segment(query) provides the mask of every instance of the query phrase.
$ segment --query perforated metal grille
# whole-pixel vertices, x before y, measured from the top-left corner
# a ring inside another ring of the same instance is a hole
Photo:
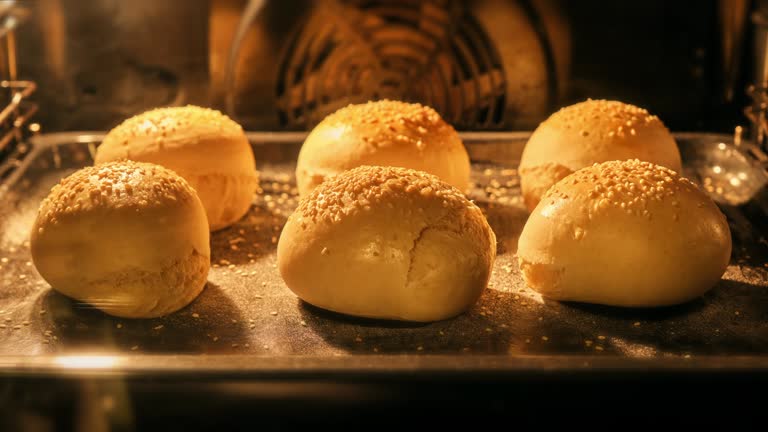
[[[277,93],[281,124],[288,127],[310,128],[328,114],[345,105],[384,98],[389,98],[426,103],[436,109],[449,121],[459,128],[472,129],[485,129],[500,125],[505,111],[506,83],[501,60],[491,41],[474,17],[459,3],[446,0],[424,1],[412,0],[334,1],[323,3],[293,35],[282,57],[277,84]]]

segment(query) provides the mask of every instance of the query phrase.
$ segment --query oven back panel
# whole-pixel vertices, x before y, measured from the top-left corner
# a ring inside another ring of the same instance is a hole
[[[127,117],[161,105],[197,104],[219,108],[235,116],[248,130],[307,130],[325,114],[345,104],[384,96],[430,103],[461,130],[531,130],[555,108],[589,98],[618,99],[641,106],[660,116],[671,129],[731,132],[736,124],[745,124],[742,108],[750,103],[744,89],[754,81],[748,23],[731,28],[718,0],[670,3],[664,0],[612,3],[599,0],[564,1],[560,0],[169,0],[89,0],[38,0],[15,2],[29,10],[29,18],[18,32],[19,77],[39,83],[37,98],[43,108],[37,117],[45,131],[80,130],[108,130]]]

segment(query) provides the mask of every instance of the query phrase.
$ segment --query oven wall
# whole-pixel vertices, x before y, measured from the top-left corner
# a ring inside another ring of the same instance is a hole
[[[384,78],[374,76],[375,86],[347,94],[337,88],[298,101],[283,89],[291,46],[317,13],[338,25],[342,14],[353,27],[376,14],[372,8],[376,1],[339,0],[325,3],[302,0],[268,1],[249,27],[230,76],[225,73],[231,42],[248,0],[90,0],[40,0],[23,3],[32,10],[32,18],[19,31],[20,75],[41,84],[36,97],[43,107],[37,118],[46,130],[106,130],[128,116],[156,106],[195,103],[228,110],[250,130],[305,130],[338,106],[375,97],[394,97],[432,102],[461,129],[516,130],[532,129],[557,107],[587,98],[617,98],[650,108],[675,130],[730,131],[741,118],[741,107],[747,103],[743,90],[749,80],[748,67],[742,67],[732,101],[723,97],[722,33],[718,20],[719,1],[677,1],[651,0],[636,2],[515,0],[451,1],[398,1],[391,4],[418,4],[419,11],[428,15],[431,7],[447,10],[446,34],[458,34],[463,21],[473,19],[490,40],[488,52],[495,52],[496,60],[489,63],[503,73],[503,81],[491,81],[489,90],[479,85],[482,69],[467,78],[457,71],[452,88],[445,91],[454,99],[446,103],[426,94],[417,84],[407,89],[380,85]],[[470,94],[457,103],[456,89],[471,87]],[[386,78],[401,83],[410,79],[406,73]],[[487,112],[494,104],[504,106],[498,115]],[[331,78],[349,76],[351,66]],[[342,4],[343,13],[327,9]],[[750,56],[742,56],[739,65],[750,62]],[[488,121],[474,121],[484,115],[494,117]],[[348,16],[350,10],[365,14]]]

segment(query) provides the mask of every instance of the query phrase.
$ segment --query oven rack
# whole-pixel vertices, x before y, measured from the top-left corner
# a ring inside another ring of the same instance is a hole
[[[20,79],[18,75],[16,33],[17,29],[25,22],[29,15],[29,10],[20,6],[15,2],[3,2],[0,6],[0,108],[0,165],[0,181],[10,174],[29,150],[25,143],[29,136],[40,131],[40,125],[30,120],[38,110],[38,105],[30,100],[37,87],[36,82]]]

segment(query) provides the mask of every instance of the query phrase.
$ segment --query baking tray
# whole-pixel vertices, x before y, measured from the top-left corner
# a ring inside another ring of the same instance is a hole
[[[182,373],[281,376],[432,371],[451,375],[473,372],[522,373],[562,371],[735,370],[768,370],[768,201],[766,168],[750,155],[751,147],[734,145],[730,136],[707,134],[676,134],[687,176],[703,186],[727,214],[734,241],[732,261],[719,284],[702,298],[681,306],[653,309],[625,309],[549,301],[524,286],[515,257],[517,240],[528,215],[521,201],[516,166],[529,133],[463,133],[473,164],[471,197],[483,208],[498,239],[498,254],[489,287],[471,310],[455,319],[427,324],[402,323],[351,318],[315,308],[297,299],[282,281],[276,268],[276,244],[282,225],[297,203],[293,165],[305,135],[293,133],[249,133],[261,176],[260,191],[248,215],[232,227],[212,234],[212,265],[206,290],[191,305],[167,317],[147,320],[117,319],[52,291],[30,262],[28,233],[41,200],[59,179],[92,162],[92,154],[103,135],[99,133],[63,133],[38,136],[18,148],[18,160],[5,163],[0,172],[0,374],[143,374],[166,376]]]

